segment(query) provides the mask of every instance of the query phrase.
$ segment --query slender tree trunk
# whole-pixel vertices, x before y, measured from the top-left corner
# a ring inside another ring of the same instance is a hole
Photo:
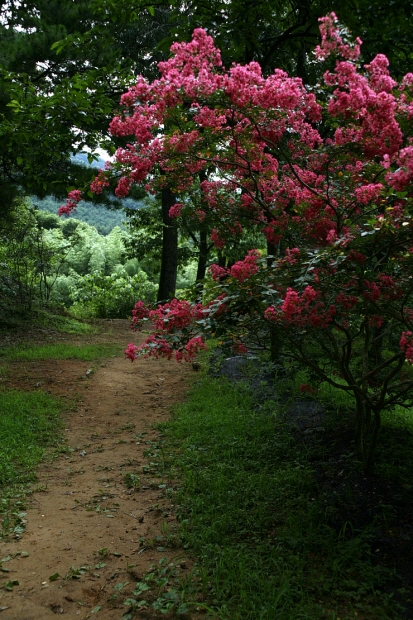
[[[279,362],[282,346],[282,342],[280,330],[274,326],[270,326],[270,356],[271,362],[275,364]],[[269,268],[272,265],[277,249],[275,245],[267,241],[267,264]]]
[[[267,264],[269,268],[272,264],[277,251],[277,246],[267,240],[267,254],[268,258],[267,259]]]
[[[200,223],[199,249],[199,253],[197,270],[196,281],[197,283],[205,278],[208,254],[208,244],[207,239],[208,231],[207,227],[205,223]],[[201,170],[199,173],[199,179],[200,183],[207,180],[207,174],[205,170]],[[209,208],[202,193],[201,195],[201,208],[205,210],[206,212]]]
[[[226,256],[220,251],[218,251],[218,266],[224,268],[226,267]]]
[[[157,300],[158,302],[165,301],[175,296],[177,274],[178,256],[178,230],[176,220],[169,218],[169,210],[175,203],[175,196],[169,188],[162,189],[162,209],[163,231],[162,253],[160,279]]]
[[[207,230],[201,227],[199,241],[199,253],[197,270],[196,281],[199,282],[205,278],[207,262],[208,253]]]

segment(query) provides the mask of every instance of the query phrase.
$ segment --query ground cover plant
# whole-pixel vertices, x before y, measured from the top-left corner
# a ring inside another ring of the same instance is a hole
[[[46,448],[60,443],[61,439],[58,432],[61,426],[60,413],[62,409],[62,402],[41,391],[33,392],[28,392],[17,390],[1,390],[0,395],[0,406],[2,413],[0,420],[0,486],[33,481],[37,465],[43,456]]]
[[[412,465],[413,430],[411,418],[405,418],[401,412],[384,422],[387,428],[380,447],[378,475],[363,474],[355,463],[354,445],[351,432],[351,419],[334,400],[339,391],[323,393],[323,432],[308,420],[314,402],[299,400],[299,385],[292,375],[275,386],[270,382],[257,383],[257,371],[245,375],[241,384],[205,375],[194,385],[186,402],[176,407],[172,421],[163,426],[162,454],[174,454],[168,463],[181,478],[180,490],[172,497],[179,511],[181,544],[195,553],[200,562],[193,576],[199,593],[192,605],[202,605],[201,601],[221,619],[257,619],[328,618],[334,620],[361,617],[367,620],[408,618],[412,608],[411,542],[409,525],[413,510],[409,472]],[[288,390],[291,400],[282,402]]]
[[[0,394],[0,507],[1,522],[0,538],[20,538],[25,529],[25,522],[26,495],[30,490],[29,486],[36,478],[36,469],[48,450],[58,446],[63,442],[60,433],[62,423],[61,414],[63,405],[61,401],[42,391],[30,392],[15,390],[1,389]]]
[[[57,360],[74,359],[89,361],[116,354],[119,350],[115,345],[107,344],[81,345],[64,343],[41,345],[18,346],[6,347],[0,349],[0,357],[10,361],[19,360],[24,360],[28,361],[35,360],[44,360],[53,359]]]

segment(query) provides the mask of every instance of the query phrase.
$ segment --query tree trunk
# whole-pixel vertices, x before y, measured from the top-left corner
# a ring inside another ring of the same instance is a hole
[[[381,416],[378,410],[372,411],[370,405],[363,398],[360,394],[356,394],[356,417],[355,440],[355,446],[357,455],[363,464],[364,471],[369,471],[373,465],[376,447],[381,424]]]
[[[199,244],[199,253],[197,270],[196,281],[199,282],[205,278],[207,262],[208,253],[207,230],[201,227],[200,233]]]
[[[169,210],[175,203],[175,196],[169,188],[162,189],[162,210],[163,232],[161,268],[157,300],[158,302],[165,301],[175,296],[177,274],[178,258],[178,230],[176,220],[169,218]]]
[[[272,264],[277,251],[277,246],[267,240],[267,254],[268,258],[267,259],[267,264],[269,268]]]

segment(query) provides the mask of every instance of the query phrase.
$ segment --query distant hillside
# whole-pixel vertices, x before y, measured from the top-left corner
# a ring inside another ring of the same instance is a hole
[[[122,221],[127,218],[122,210],[111,210],[102,205],[96,205],[85,202],[80,202],[73,216],[77,219],[83,221],[96,228],[101,235],[108,235],[115,226],[123,228]],[[58,209],[65,201],[49,196],[42,200],[32,196],[32,203],[42,210],[57,214]],[[125,199],[125,206],[133,208],[139,207],[139,203],[130,199]]]
[[[104,168],[105,162],[106,161],[101,158],[100,158],[96,161],[89,162],[88,157],[88,153],[83,152],[79,152],[72,156],[72,161],[74,161],[80,164],[82,164],[88,167],[103,168]]]
[[[126,219],[123,209],[109,209],[103,205],[98,205],[83,201],[78,204],[76,211],[73,215],[76,219],[83,221],[96,228],[100,234],[105,235],[109,234],[114,227],[118,226],[124,228],[122,221]],[[58,209],[65,201],[51,196],[42,199],[32,196],[32,204],[37,205],[39,209],[56,214]],[[89,167],[96,168],[104,168],[105,162],[102,158],[90,163],[88,159],[88,153],[82,152],[72,156],[72,160],[79,164]],[[128,198],[122,199],[122,204],[125,208],[134,209],[139,209],[141,205],[141,201]]]

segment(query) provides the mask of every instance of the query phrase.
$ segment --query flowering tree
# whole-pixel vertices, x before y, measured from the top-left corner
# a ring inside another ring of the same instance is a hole
[[[243,235],[244,229],[261,231],[271,255],[264,260],[255,249],[229,270],[213,265],[210,273],[217,282],[217,298],[205,307],[175,301],[153,312],[139,305],[135,309],[136,326],[144,319],[155,320],[155,332],[139,351],[144,353],[188,358],[201,347],[206,333],[225,332],[240,352],[249,346],[252,332],[261,340],[272,339],[282,343],[283,355],[306,366],[316,377],[352,394],[356,406],[356,449],[367,467],[372,463],[382,409],[407,402],[413,386],[413,256],[412,211],[413,145],[411,135],[413,114],[413,74],[407,74],[399,84],[389,75],[387,58],[380,54],[364,67],[358,62],[361,40],[352,43],[345,29],[339,27],[335,14],[320,19],[321,45],[315,49],[318,62],[337,60],[324,74],[324,81],[312,93],[301,81],[277,69],[265,79],[257,62],[224,68],[211,38],[201,29],[195,30],[191,43],[174,43],[170,60],[159,64],[161,78],[150,83],[142,78],[120,99],[125,112],[111,121],[112,134],[130,139],[130,143],[118,150],[111,173],[120,175],[116,195],[126,195],[132,183],[143,183],[150,192],[168,185],[181,197],[193,188],[194,177],[203,171],[202,192],[213,227],[211,238],[217,248],[223,249],[228,239]],[[170,216],[205,219],[205,212],[198,208],[189,213],[184,200],[171,208]],[[102,172],[93,189],[97,192],[106,179]],[[127,350],[131,359],[139,352],[131,346]]]

